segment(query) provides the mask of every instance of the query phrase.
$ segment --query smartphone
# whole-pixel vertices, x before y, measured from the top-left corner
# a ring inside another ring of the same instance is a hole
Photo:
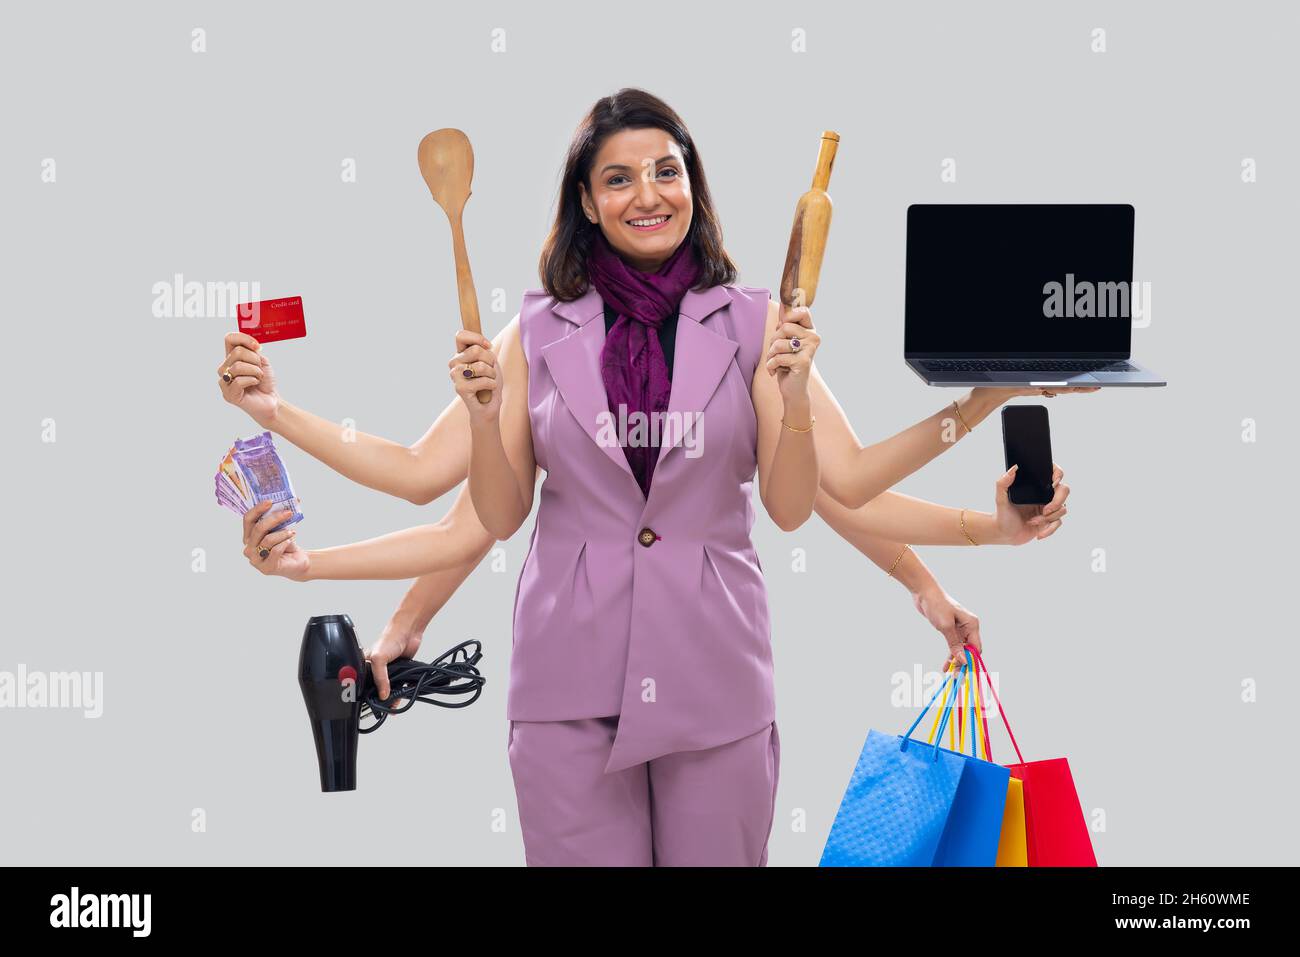
[[[1053,461],[1050,444],[1048,409],[1042,405],[1017,405],[1003,407],[1002,420],[1006,469],[1019,465],[1016,476],[1008,491],[1009,500],[1016,505],[1046,504],[1051,500],[1054,490],[1052,486]]]

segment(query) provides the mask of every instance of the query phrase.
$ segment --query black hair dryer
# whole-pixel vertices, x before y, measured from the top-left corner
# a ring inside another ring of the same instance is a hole
[[[312,726],[319,766],[322,792],[350,791],[356,789],[357,759],[362,701],[366,665],[349,616],[344,614],[311,617],[304,632],[299,659],[299,682]]]

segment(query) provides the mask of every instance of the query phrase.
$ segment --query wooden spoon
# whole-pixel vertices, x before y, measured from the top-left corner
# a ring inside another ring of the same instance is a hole
[[[421,173],[435,201],[446,213],[451,227],[462,325],[463,329],[481,334],[481,328],[476,295],[463,234],[462,215],[465,204],[470,195],[474,160],[472,147],[467,136],[459,129],[445,128],[428,133],[421,141],[418,148],[418,162]],[[483,404],[491,402],[491,390],[482,390],[477,393],[478,401]]]

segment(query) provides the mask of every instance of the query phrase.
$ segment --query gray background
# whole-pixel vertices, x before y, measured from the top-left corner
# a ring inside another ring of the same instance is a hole
[[[425,863],[522,864],[504,716],[512,599],[531,524],[505,544],[505,572],[482,566],[428,629],[430,654],[471,636],[486,642],[489,690],[468,712],[416,711],[362,744],[359,792],[322,796],[294,671],[303,622],[312,614],[348,612],[369,644],[406,590],[405,582],[291,582],[260,577],[242,557],[236,518],[214,504],[210,479],[224,449],[257,427],[219,397],[214,373],[230,318],[154,318],[152,284],[163,280],[260,281],[264,296],[304,295],[309,338],[270,347],[285,398],[330,419],[410,443],[453,396],[445,376],[458,316],[448,230],[416,170],[416,143],[430,129],[459,126],[476,146],[476,174],[465,226],[486,329],[495,335],[532,286],[568,137],[591,102],[623,85],[642,85],[675,106],[696,136],[742,284],[777,287],[795,199],[807,186],[821,130],[842,134],[834,181],[835,221],[813,316],[825,339],[817,362],[864,442],[875,442],[932,413],[959,393],[927,389],[901,362],[905,209],[910,202],[1132,202],[1137,208],[1136,278],[1153,283],[1153,323],[1134,333],[1134,352],[1172,385],[1050,401],[1055,455],[1074,491],[1063,531],[1018,549],[920,549],[939,581],[982,618],[986,651],[1026,758],[1069,756],[1085,811],[1105,813],[1093,841],[1102,864],[1283,864],[1296,861],[1293,746],[1283,737],[1294,547],[1295,396],[1276,357],[1296,354],[1295,12],[1265,4],[750,4],[612,5],[6,4],[0,39],[6,101],[0,167],[9,361],[3,374],[6,523],[0,669],[103,671],[105,712],[97,721],[72,711],[0,710],[0,859],[17,864],[406,861],[418,830]],[[770,864],[813,865],[867,729],[903,731],[915,712],[891,706],[891,675],[936,667],[944,647],[901,589],[816,519],[787,535],[761,514],[754,533],[770,585],[783,759]],[[436,519],[453,495],[423,509],[361,488],[281,442],[307,513],[299,538],[308,548],[341,543]],[[899,489],[931,500],[989,510],[1002,456],[997,415]],[[974,310],[996,309],[993,288],[972,291]],[[190,52],[192,28],[207,29],[207,53]],[[1108,52],[1090,52],[1092,28],[1106,28]],[[1258,161],[1258,183],[1242,184],[1242,158]],[[943,158],[957,159],[957,183],[939,181]],[[339,181],[343,158],[356,158],[358,182]],[[39,181],[44,158],[57,160],[57,183]],[[790,52],[793,29],[807,30],[807,53]],[[1091,572],[1092,549],[1105,548],[1108,572]],[[40,441],[43,419],[57,421],[57,443]],[[1258,442],[1241,441],[1244,418],[1258,421]],[[191,832],[191,809],[206,811],[207,832]],[[1241,701],[1242,681],[1258,681],[1258,702]],[[192,549],[206,549],[207,572],[191,571]],[[807,573],[791,571],[793,549],[806,549]],[[495,28],[505,30],[507,53],[490,52]]]

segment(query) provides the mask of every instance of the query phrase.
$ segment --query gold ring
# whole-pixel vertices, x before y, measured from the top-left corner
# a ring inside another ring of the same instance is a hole
[[[233,381],[233,378],[230,372],[230,367],[228,367],[221,372],[221,377],[224,382],[229,383]]]
[[[270,553],[269,549],[260,545],[258,549],[258,554],[260,559],[264,559],[268,557]]]

